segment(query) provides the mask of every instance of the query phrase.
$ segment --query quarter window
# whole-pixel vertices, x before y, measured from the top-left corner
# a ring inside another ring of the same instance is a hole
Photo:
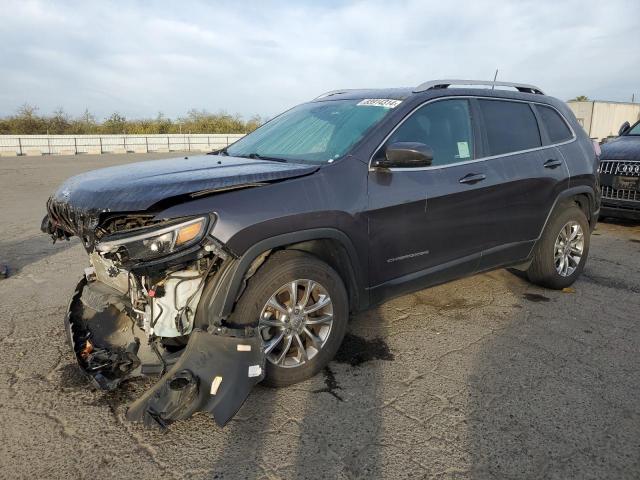
[[[472,159],[474,154],[473,135],[468,100],[453,99],[433,102],[418,109],[395,131],[387,141],[385,145],[397,142],[418,142],[423,143],[432,149],[434,156],[432,165],[444,165]]]
[[[490,156],[525,150],[541,146],[540,132],[533,111],[528,103],[494,100],[478,100],[484,123]]]
[[[566,141],[572,138],[572,134],[566,123],[558,113],[557,111],[550,107],[540,105],[536,105],[541,118],[548,135],[551,143],[558,143]]]

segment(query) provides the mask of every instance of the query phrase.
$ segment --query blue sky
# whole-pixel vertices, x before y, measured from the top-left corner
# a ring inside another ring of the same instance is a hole
[[[117,111],[131,118],[154,116],[160,111],[173,118],[192,108],[269,116],[328,90],[339,88],[411,86],[431,78],[491,78],[498,67],[499,79],[535,83],[552,95],[565,99],[582,94],[593,98],[628,101],[633,93],[640,99],[640,51],[638,39],[639,1],[525,1],[497,2],[462,0],[447,2],[411,1],[291,2],[135,1],[129,2],[0,0],[0,115],[12,114],[24,102],[36,105],[46,114],[61,106],[74,115],[88,109],[100,118]]]

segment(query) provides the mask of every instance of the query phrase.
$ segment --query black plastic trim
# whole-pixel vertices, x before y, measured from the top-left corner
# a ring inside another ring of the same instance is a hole
[[[365,290],[361,272],[354,265],[353,259],[359,258],[350,238],[342,231],[332,228],[316,228],[288,233],[268,238],[256,243],[242,255],[232,269],[228,270],[223,281],[221,280],[221,290],[212,297],[207,309],[220,318],[225,318],[231,314],[245,275],[252,263],[259,255],[268,250],[310,240],[332,239],[340,242],[346,250],[351,260],[347,266],[350,277],[349,281],[357,294],[356,309],[360,310],[368,307],[368,296]]]
[[[584,194],[588,195],[589,201],[590,217],[588,220],[592,229],[594,228],[597,221],[597,217],[595,214],[596,210],[594,201],[596,197],[595,191],[592,187],[585,185],[571,187],[559,193],[547,215],[547,216],[540,232],[533,245],[529,256],[531,256],[535,247],[535,243],[541,238],[551,216],[557,206],[561,201],[574,196]]]

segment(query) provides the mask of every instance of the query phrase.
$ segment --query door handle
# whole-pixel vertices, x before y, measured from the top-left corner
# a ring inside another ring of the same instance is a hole
[[[562,161],[555,159],[550,159],[545,162],[544,162],[543,166],[546,168],[554,169],[562,164]]]
[[[459,183],[466,184],[473,184],[482,181],[486,179],[486,175],[482,174],[475,174],[471,173],[466,175],[459,180]]]

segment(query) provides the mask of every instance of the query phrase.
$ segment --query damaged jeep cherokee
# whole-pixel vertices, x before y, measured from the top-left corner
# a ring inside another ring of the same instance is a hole
[[[491,269],[510,267],[520,268],[533,283],[558,289],[572,284],[583,270],[599,208],[598,159],[592,144],[564,103],[543,94],[536,86],[509,83],[444,80],[427,82],[413,89],[347,90],[330,92],[283,113],[240,140],[214,154],[130,164],[81,174],[66,181],[49,199],[42,229],[56,240],[77,236],[89,255],[89,264],[71,299],[65,327],[79,365],[99,388],[111,389],[136,376],[158,376],[158,381],[126,410],[128,419],[162,427],[200,411],[209,412],[220,426],[230,421],[257,382],[282,387],[311,377],[333,358],[344,336],[349,315],[395,296]]]

